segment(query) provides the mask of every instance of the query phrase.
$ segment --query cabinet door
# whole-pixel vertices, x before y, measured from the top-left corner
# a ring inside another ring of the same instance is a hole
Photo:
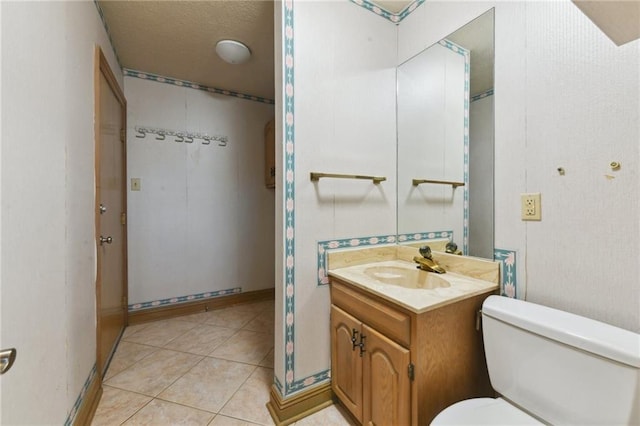
[[[332,363],[331,371],[332,377],[332,387],[335,393],[345,406],[358,421],[362,422],[362,359],[359,355],[359,347],[353,348],[352,338],[355,329],[358,344],[362,325],[358,320],[332,305],[331,310],[331,339],[332,349],[331,353]]]
[[[362,332],[365,337],[365,350],[363,368],[363,425],[376,425],[380,426],[393,425],[410,425],[411,406],[410,393],[410,380],[408,374],[408,367],[410,363],[410,354],[409,350],[395,343],[370,327],[363,325]]]

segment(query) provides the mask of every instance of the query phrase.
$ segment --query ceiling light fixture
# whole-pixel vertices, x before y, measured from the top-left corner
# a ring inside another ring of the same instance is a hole
[[[216,45],[216,52],[221,59],[231,64],[240,64],[244,63],[250,59],[251,53],[248,47],[244,44],[240,42],[232,40],[221,40]]]

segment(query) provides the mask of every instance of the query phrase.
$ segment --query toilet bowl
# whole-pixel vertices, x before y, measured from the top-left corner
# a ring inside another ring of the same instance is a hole
[[[476,398],[462,401],[452,405],[439,414],[432,423],[432,425],[524,425],[543,425],[543,423],[501,398]]]
[[[623,329],[565,312],[523,301],[497,296],[491,296],[485,300],[482,310],[484,343],[488,370],[492,385],[502,398],[478,398],[458,402],[439,413],[431,425],[497,424],[512,425],[547,424],[585,424],[611,425],[640,424],[640,335]]]

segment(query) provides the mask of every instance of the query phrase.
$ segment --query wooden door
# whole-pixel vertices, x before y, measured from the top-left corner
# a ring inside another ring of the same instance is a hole
[[[97,275],[96,292],[97,302],[97,369],[103,376],[106,367],[126,323],[127,306],[126,229],[125,135],[126,103],[122,92],[101,51],[97,48],[96,59],[96,177],[96,219]]]
[[[368,326],[362,325],[362,332],[366,341],[362,375],[363,373],[363,425],[375,425],[379,426],[392,425],[410,425],[411,410],[410,391],[410,381],[408,373],[408,367],[410,363],[410,351],[394,342]]]
[[[358,421],[362,422],[362,359],[359,354],[359,347],[354,348],[352,340],[355,334],[356,342],[359,343],[361,324],[358,320],[336,307],[332,305],[331,310],[331,315],[332,375],[332,388],[344,405]]]

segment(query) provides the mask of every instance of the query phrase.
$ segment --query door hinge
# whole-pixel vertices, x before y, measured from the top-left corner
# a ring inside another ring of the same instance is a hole
[[[121,225],[126,225],[126,214],[127,213],[123,212],[121,214]]]
[[[121,129],[120,132],[120,138],[121,142],[125,143],[126,132],[125,134],[125,129]]]
[[[413,381],[415,377],[415,368],[413,363],[410,363],[408,366],[408,376],[411,382],[412,381]]]

